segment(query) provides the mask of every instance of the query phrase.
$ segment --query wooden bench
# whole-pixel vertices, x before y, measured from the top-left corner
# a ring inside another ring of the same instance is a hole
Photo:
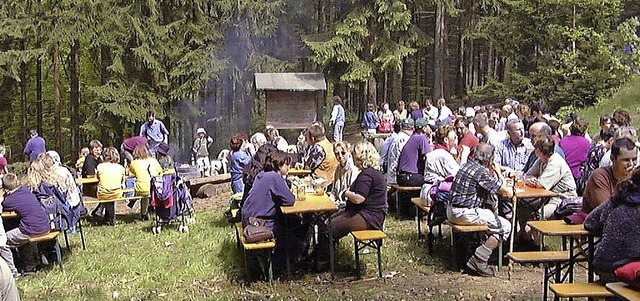
[[[401,186],[397,184],[387,184],[390,188],[395,190],[394,194],[395,196],[395,207],[396,213],[399,213],[399,207],[400,209],[399,202],[399,193],[402,192],[417,192],[419,193],[421,191],[422,187],[416,186]]]
[[[245,263],[245,274],[249,276],[248,267],[249,263],[248,262],[250,255],[258,258],[262,256],[266,259],[267,263],[266,272],[264,267],[261,263],[260,265],[263,275],[267,274],[266,275],[267,280],[270,281],[273,279],[273,272],[271,258],[271,253],[275,246],[275,241],[269,241],[253,243],[247,243],[244,237],[242,223],[238,221],[235,225],[236,237],[237,245],[238,249],[242,250],[244,255]]]
[[[509,252],[508,257],[516,263],[540,263],[544,264],[543,287],[543,299],[546,300],[549,288],[549,282],[554,274],[555,276],[555,284],[561,284],[561,270],[562,264],[569,263],[570,261],[570,255],[569,251],[528,251],[526,252]],[[582,255],[576,256],[576,261],[583,261],[587,260],[586,256]],[[555,272],[553,274],[551,268],[555,268]]]
[[[554,293],[556,297],[563,298],[595,298],[599,300],[604,300],[604,298],[612,297],[616,296],[607,290],[606,287],[598,283],[554,283],[549,285],[549,289]]]
[[[451,227],[451,236],[452,258],[455,267],[457,267],[456,248],[457,242],[456,244],[455,233],[474,234],[482,234],[489,231],[489,226],[480,224],[476,225],[462,225],[453,223],[449,221],[445,221],[444,224]],[[500,237],[498,247],[498,271],[502,270],[502,265],[503,241],[501,235]]]
[[[114,199],[104,200],[100,200],[95,198],[87,197],[82,202],[86,205],[92,205],[97,204],[114,202],[129,201],[135,201],[139,200],[143,198],[142,196],[135,196],[131,197],[123,197]]]
[[[353,231],[350,233],[354,239],[354,253],[356,264],[357,277],[360,278],[361,277],[360,264],[360,251],[368,247],[372,248],[376,250],[377,258],[378,277],[382,279],[382,271],[381,248],[383,239],[387,238],[387,235],[383,231],[379,230],[363,230],[359,231]]]
[[[61,249],[58,240],[58,235],[61,233],[58,231],[51,231],[49,232],[41,235],[35,236],[30,237],[29,242],[30,243],[34,243],[45,242],[53,240],[54,242],[54,247],[56,255],[56,259],[58,264],[60,268],[60,270],[63,270],[63,267]]]
[[[411,198],[411,202],[415,205],[416,211],[417,231],[419,240],[425,237],[422,232],[422,218],[426,215],[429,229],[428,238],[428,250],[429,254],[432,254],[434,236],[433,233],[433,226],[431,225],[432,219],[431,207],[425,205],[420,197]],[[438,224],[439,236],[442,240],[442,229],[441,224]]]

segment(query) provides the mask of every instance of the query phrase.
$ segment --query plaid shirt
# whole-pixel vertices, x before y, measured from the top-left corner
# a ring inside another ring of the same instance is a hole
[[[501,141],[496,147],[494,153],[494,160],[497,164],[519,171],[523,171],[531,153],[535,150],[529,138],[524,138],[520,145],[518,146],[513,145],[510,138],[506,139]]]
[[[459,170],[454,179],[451,189],[451,206],[456,207],[475,208],[482,207],[486,199],[488,199],[489,195],[497,193],[502,184],[501,181],[491,174],[487,168],[472,160],[464,164]]]

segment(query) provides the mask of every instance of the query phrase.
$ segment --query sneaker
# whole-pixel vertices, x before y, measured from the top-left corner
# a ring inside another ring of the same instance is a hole
[[[467,263],[467,267],[472,271],[484,277],[493,277],[495,276],[493,270],[491,270],[488,266],[487,262],[480,261],[480,260],[475,257],[477,256],[471,256],[471,257]]]

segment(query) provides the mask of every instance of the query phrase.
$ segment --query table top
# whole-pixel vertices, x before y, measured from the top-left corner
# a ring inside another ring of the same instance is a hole
[[[587,235],[590,233],[586,230],[585,230],[582,224],[575,225],[573,224],[567,224],[561,220],[545,220],[541,221],[531,221],[527,222],[530,227],[536,230],[545,235],[552,236],[559,236],[582,235]]]
[[[288,175],[299,176],[303,176],[311,174],[311,170],[305,169],[296,169],[292,168],[288,170]]]
[[[640,289],[637,289],[629,287],[628,284],[621,282],[615,282],[613,283],[607,283],[606,286],[607,289],[618,296],[625,298],[627,300],[640,300]]]
[[[98,183],[99,181],[97,177],[92,177],[94,178],[76,178],[76,183],[79,184],[85,184],[94,183]]]
[[[516,188],[516,197],[521,199],[526,198],[537,198],[554,197],[559,195],[556,193],[543,188],[534,188],[526,185],[522,188]]]
[[[316,212],[330,212],[339,210],[334,202],[325,194],[320,196],[313,194],[305,194],[305,201],[296,201],[293,206],[282,206],[280,207],[283,214],[315,213]]]

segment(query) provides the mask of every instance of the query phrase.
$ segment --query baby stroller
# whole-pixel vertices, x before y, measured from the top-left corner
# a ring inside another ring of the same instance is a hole
[[[161,233],[163,226],[175,222],[179,223],[178,231],[186,234],[189,230],[187,224],[193,222],[195,219],[193,212],[192,199],[187,185],[176,173],[170,173],[151,177],[150,205],[154,207],[156,215],[155,222],[152,231],[156,235]]]

